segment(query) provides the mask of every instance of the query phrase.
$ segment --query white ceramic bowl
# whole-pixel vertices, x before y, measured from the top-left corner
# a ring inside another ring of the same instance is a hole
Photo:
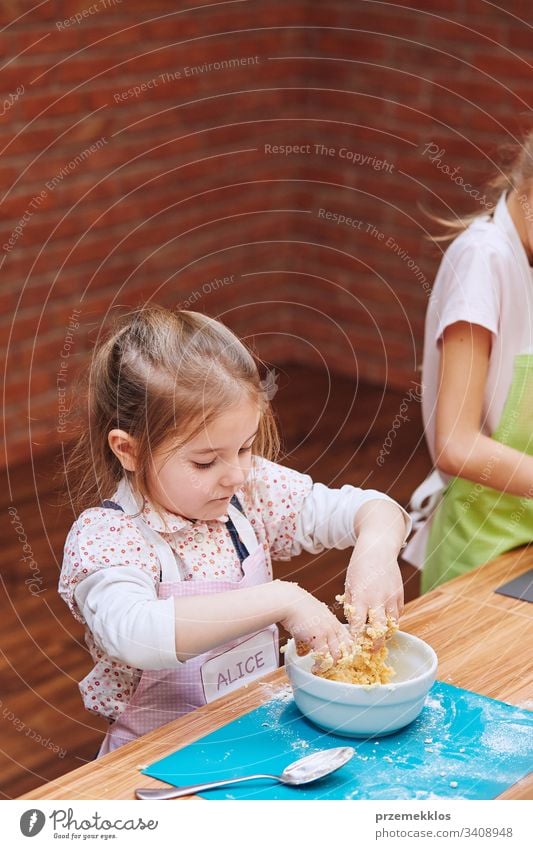
[[[339,735],[364,738],[392,734],[412,722],[422,710],[426,696],[435,679],[438,661],[435,652],[427,643],[413,635],[399,631],[388,641],[389,655],[388,662],[397,672],[389,684],[365,686],[331,681],[312,674],[313,654],[298,657],[292,638],[288,643],[285,655],[285,665],[298,708],[308,719],[321,728]]]

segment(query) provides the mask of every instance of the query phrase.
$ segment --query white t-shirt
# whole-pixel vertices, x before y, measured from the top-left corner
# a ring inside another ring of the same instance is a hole
[[[442,336],[445,329],[456,322],[468,322],[487,328],[492,334],[492,344],[482,410],[481,432],[490,436],[497,429],[512,381],[515,355],[533,352],[533,270],[529,265],[526,253],[508,210],[505,193],[500,198],[492,216],[480,216],[448,247],[438,271],[426,315],[422,378],[422,410],[426,439],[431,457],[435,461],[435,439],[436,409]],[[421,568],[430,527],[427,521],[403,552],[403,558]],[[449,478],[442,474],[443,483]]]
[[[508,210],[505,195],[501,196],[491,219],[484,215],[472,223],[449,247],[445,254],[435,281],[426,317],[422,382],[423,386],[422,409],[426,437],[431,457],[435,459],[435,421],[442,334],[447,327],[459,321],[469,322],[487,328],[493,335],[484,399],[481,428],[483,433],[491,435],[497,428],[511,383],[515,355],[533,351],[533,269],[529,266],[526,254]]]

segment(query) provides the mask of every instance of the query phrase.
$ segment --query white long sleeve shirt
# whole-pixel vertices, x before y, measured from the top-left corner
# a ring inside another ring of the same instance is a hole
[[[86,625],[86,641],[96,666],[80,684],[86,707],[109,717],[118,715],[134,692],[143,669],[165,669],[179,664],[175,651],[174,598],[158,599],[160,568],[154,547],[146,540],[128,514],[108,508],[97,507],[84,511],[72,527],[66,541],[59,591],[76,618]],[[237,496],[271,567],[271,560],[287,560],[305,551],[315,554],[330,548],[344,549],[356,544],[355,519],[360,506],[374,499],[393,500],[382,493],[346,485],[336,490],[312,481],[309,476],[257,457],[254,461],[253,486],[237,491]],[[163,511],[158,513],[148,501],[142,513],[142,521],[162,535],[174,551],[182,580],[239,580],[242,575],[241,565],[224,521],[191,521]],[[123,481],[112,500],[120,504],[125,485]],[[407,537],[411,522],[404,510]]]

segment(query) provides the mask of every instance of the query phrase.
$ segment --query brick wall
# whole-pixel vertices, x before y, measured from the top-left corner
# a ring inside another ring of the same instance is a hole
[[[459,176],[477,188],[492,171],[497,146],[516,137],[531,104],[532,42],[524,20],[531,9],[528,0],[509,0],[504,11],[479,0],[429,0],[416,12],[410,3],[379,4],[350,0],[319,2],[187,2],[184,13],[170,0],[114,0],[46,2],[30,13],[14,0],[0,9],[9,56],[1,73],[5,99],[0,106],[2,212],[0,315],[5,364],[7,459],[10,464],[64,440],[61,411],[70,404],[74,377],[87,364],[93,342],[112,311],[152,300],[218,314],[271,362],[298,361],[401,387],[416,378],[420,357],[424,311],[440,253],[423,238],[433,227],[419,205],[441,214],[481,207],[458,183]],[[431,143],[441,152],[432,163],[426,148]]]

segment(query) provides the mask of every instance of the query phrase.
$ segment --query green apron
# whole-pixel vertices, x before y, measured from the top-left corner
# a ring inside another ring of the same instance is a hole
[[[457,477],[450,481],[435,512],[429,535],[421,583],[422,592],[427,592],[440,584],[466,572],[513,548],[533,541],[533,498],[515,496]],[[498,427],[492,435],[494,440],[533,456],[533,354],[520,354],[515,357],[512,383]]]

